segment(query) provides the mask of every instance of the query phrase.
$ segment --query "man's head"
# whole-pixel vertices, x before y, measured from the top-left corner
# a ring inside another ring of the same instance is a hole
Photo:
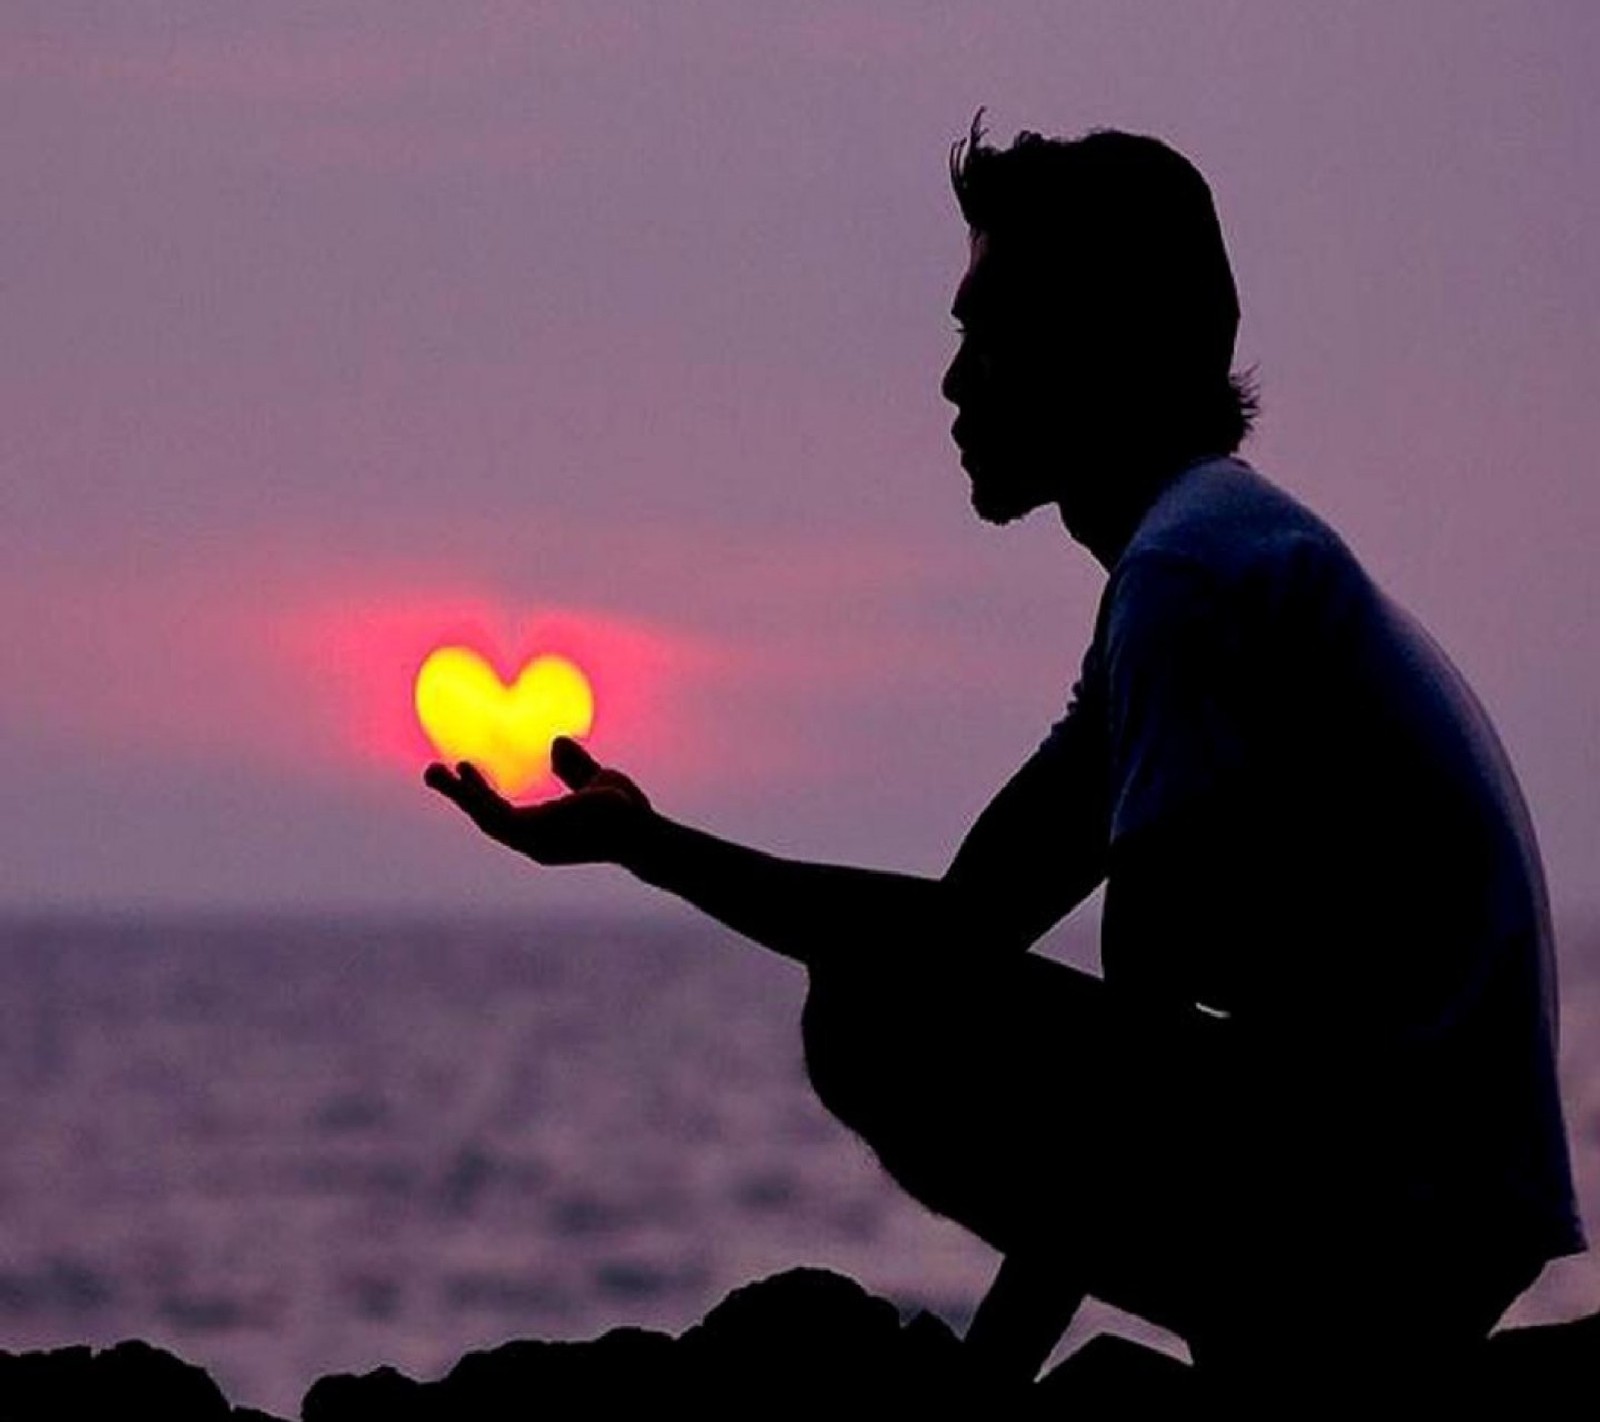
[[[987,146],[978,120],[951,152],[951,180],[972,238],[971,261],[952,310],[964,334],[942,388],[959,413],[952,430],[973,483],[973,507],[989,522],[1007,522],[1045,503],[1058,502],[1071,527],[1074,503],[1099,497],[1093,476],[1112,467],[1152,472],[1195,456],[1233,452],[1249,431],[1255,402],[1247,383],[1229,372],[1240,310],[1209,188],[1193,164],[1157,139],[1103,129],[1069,141],[1023,132],[1006,151]]]

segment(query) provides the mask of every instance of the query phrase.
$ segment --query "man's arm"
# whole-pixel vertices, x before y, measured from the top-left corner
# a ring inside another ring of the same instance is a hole
[[[1108,825],[1104,719],[1098,689],[1088,671],[1076,687],[1067,713],[1041,745],[982,812],[961,845],[942,882],[986,905],[985,940],[992,951],[1023,951],[1075,907],[1105,878]]]
[[[1105,762],[1095,747],[1102,730],[1094,709],[1076,698],[1067,716],[978,816],[943,877],[936,880],[898,873],[778,859],[656,816],[624,863],[637,876],[694,904],[734,929],[787,955],[807,962],[819,952],[861,952],[889,937],[901,943],[940,945],[959,953],[1022,952],[1090,893],[1106,874]]]
[[[599,765],[577,743],[562,737],[552,751],[553,768],[572,793],[534,806],[515,806],[497,794],[471,765],[429,767],[425,783],[457,804],[490,837],[541,864],[616,863],[646,882],[677,896],[751,940],[805,964],[827,955],[857,955],[885,944],[970,945],[981,907],[960,887],[908,874],[785,859],[717,837],[660,815],[627,776]]]
[[[618,861],[639,879],[679,897],[744,936],[776,952],[808,965],[828,957],[858,958],[884,946],[922,945],[960,950],[970,945],[981,906],[940,880],[889,871],[786,859],[725,840],[654,813],[632,846]]]
[[[553,768],[573,793],[539,805],[515,807],[496,794],[472,767],[430,767],[426,783],[455,802],[490,836],[541,864],[614,862],[765,947],[806,964],[825,956],[858,956],[888,944],[977,953],[1027,946],[1091,890],[1103,872],[1092,786],[1100,779],[1080,762],[1080,736],[1055,736],[1014,776],[980,817],[943,878],[786,859],[717,837],[659,814],[627,776],[600,766],[576,743],[562,738],[553,750]]]

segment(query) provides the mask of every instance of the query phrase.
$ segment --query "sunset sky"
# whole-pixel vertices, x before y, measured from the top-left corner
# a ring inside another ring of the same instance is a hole
[[[1430,626],[1483,696],[1524,779],[1563,914],[1600,912],[1600,239],[1600,5],[1449,0],[1039,0],[806,0],[278,3],[19,0],[0,11],[0,176],[8,199],[0,234],[0,757],[6,768],[0,909],[163,907],[650,910],[657,898],[614,870],[538,871],[481,840],[419,782],[428,751],[411,717],[410,676],[437,642],[467,639],[509,672],[540,651],[572,657],[595,683],[594,754],[627,770],[668,813],[778,851],[938,873],[970,820],[1059,715],[1090,628],[1101,575],[1048,512],[1001,530],[973,518],[937,384],[955,343],[948,307],[967,255],[945,155],[982,103],[996,139],[1114,125],[1160,135],[1194,158],[1214,187],[1243,300],[1239,363],[1259,368],[1264,416],[1245,457],[1334,522],[1380,580]]]

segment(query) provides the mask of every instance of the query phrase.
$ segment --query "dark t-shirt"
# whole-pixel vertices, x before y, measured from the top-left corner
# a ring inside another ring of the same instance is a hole
[[[1548,902],[1530,817],[1502,747],[1465,680],[1421,627],[1377,588],[1332,529],[1241,461],[1217,458],[1186,469],[1157,499],[1112,570],[1071,706],[1037,753],[1042,760],[1102,758],[1110,870],[1103,966],[1108,983],[1222,1015],[1269,1085],[1266,1108],[1308,1120],[1332,1145],[1360,1155],[1346,1182],[1378,1204],[1491,1240],[1497,1249],[1540,1261],[1583,1249],[1557,1086],[1555,981]],[[1119,859],[1143,850],[1142,890],[1166,897],[1167,931],[1118,936],[1111,930]]]

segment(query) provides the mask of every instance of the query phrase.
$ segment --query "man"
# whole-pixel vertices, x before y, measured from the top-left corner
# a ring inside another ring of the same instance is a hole
[[[1069,142],[1024,134],[1004,152],[986,145],[977,121],[950,161],[972,253],[953,308],[963,335],[943,385],[977,515],[1001,525],[1048,504],[1109,574],[1092,641],[1066,714],[979,818],[941,879],[780,860],[670,821],[629,780],[558,741],[554,768],[573,793],[540,807],[511,807],[469,765],[426,775],[490,835],[542,863],[614,861],[808,968],[806,1060],[818,1094],[914,1196],[987,1239],[1005,1261],[967,1334],[971,1351],[1000,1374],[1032,1377],[1088,1292],[1184,1335],[1202,1367],[1235,1381],[1336,1366],[1347,1380],[1403,1364],[1415,1377],[1454,1363],[1551,1258],[1582,1249],[1555,1076],[1555,1003],[1548,908],[1531,825],[1510,769],[1481,709],[1439,648],[1378,590],[1330,528],[1234,457],[1255,412],[1247,383],[1231,374],[1238,301],[1208,186],[1189,162],[1157,140],[1103,130]],[[1103,979],[1025,951],[1104,880]]]

